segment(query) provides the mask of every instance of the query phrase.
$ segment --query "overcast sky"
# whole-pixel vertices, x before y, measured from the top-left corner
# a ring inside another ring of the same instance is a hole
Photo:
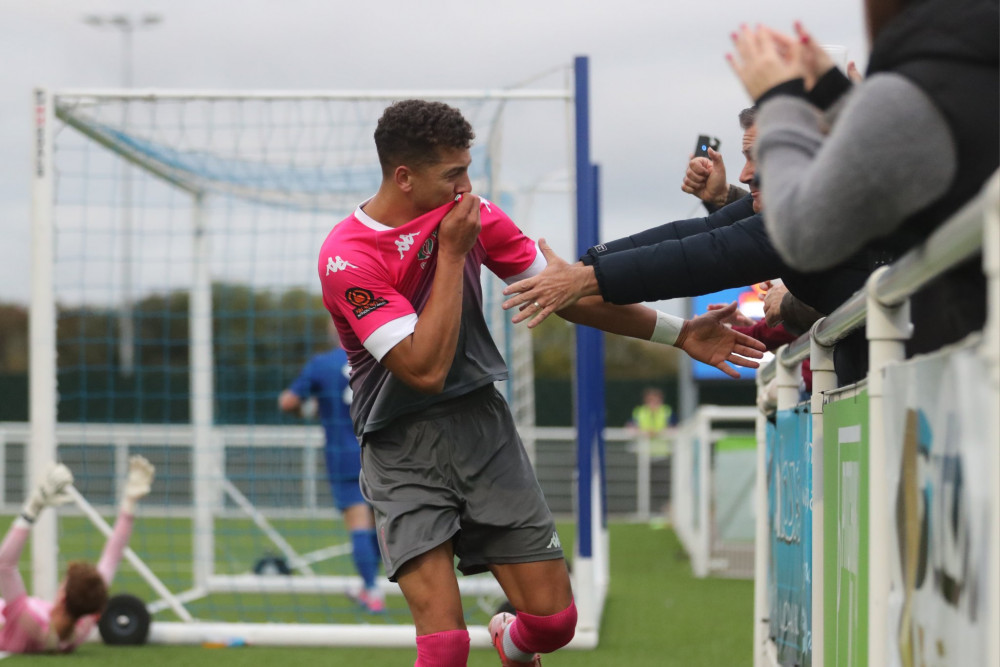
[[[122,40],[117,32],[98,30],[82,22],[85,14],[159,14],[163,23],[134,36],[133,78],[135,87],[241,89],[335,89],[500,88],[568,63],[577,55],[589,55],[591,74],[592,156],[602,169],[602,239],[613,239],[656,224],[698,213],[697,202],[679,188],[690,150],[700,132],[718,136],[732,182],[742,166],[737,112],[750,102],[723,57],[731,45],[728,35],[742,23],[763,23],[788,31],[796,18],[803,21],[821,43],[842,44],[863,69],[867,57],[860,0],[799,2],[788,0],[609,0],[589,2],[561,0],[366,0],[172,0],[168,2],[5,0],[0,7],[0,54],[5,65],[0,122],[0,301],[26,301],[29,287],[31,88],[41,85],[57,88],[118,87],[122,79]],[[569,254],[571,239],[564,239],[556,249]]]

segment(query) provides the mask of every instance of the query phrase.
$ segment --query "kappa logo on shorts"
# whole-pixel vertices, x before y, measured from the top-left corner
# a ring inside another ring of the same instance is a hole
[[[547,546],[548,549],[557,549],[561,548],[561,543],[558,535],[556,531],[553,531],[550,541]]]
[[[369,290],[358,287],[351,287],[345,293],[346,300],[353,306],[353,312],[358,320],[381,307],[389,303],[384,297],[377,297]]]

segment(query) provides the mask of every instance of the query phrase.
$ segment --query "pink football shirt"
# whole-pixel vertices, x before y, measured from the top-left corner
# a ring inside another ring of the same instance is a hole
[[[352,369],[352,418],[357,436],[381,428],[400,415],[416,411],[507,377],[506,366],[492,339],[482,311],[481,270],[483,266],[508,283],[539,273],[546,262],[533,242],[494,203],[481,200],[481,232],[466,261],[460,338],[454,361],[441,394],[427,396],[405,385],[378,363],[385,354],[413,332],[419,315],[430,295],[436,264],[437,230],[442,219],[454,205],[452,201],[395,229],[370,218],[361,207],[334,227],[321,248],[318,267],[325,305],[333,318]]]

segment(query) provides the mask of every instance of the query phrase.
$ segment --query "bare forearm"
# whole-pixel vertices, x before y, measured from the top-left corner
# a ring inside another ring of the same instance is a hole
[[[638,304],[622,306],[604,302],[602,298],[590,296],[580,299],[577,303],[557,312],[558,315],[571,322],[593,327],[609,333],[645,340],[650,340],[656,323],[656,312],[648,307]]]
[[[434,281],[429,298],[415,326],[413,334],[402,341],[383,358],[382,363],[399,379],[419,391],[430,393],[440,392],[453,362],[460,329],[463,295],[463,274],[465,258],[452,258],[441,256],[438,261]]]

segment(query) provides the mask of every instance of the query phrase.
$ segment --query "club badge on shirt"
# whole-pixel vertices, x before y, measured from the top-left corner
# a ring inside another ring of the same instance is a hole
[[[358,287],[352,287],[345,291],[346,300],[352,305],[355,318],[360,319],[381,307],[389,303],[384,297],[377,297],[369,290]]]
[[[420,263],[421,269],[426,269],[427,261],[433,253],[435,242],[437,238],[438,230],[434,230],[428,238],[424,242],[418,252],[417,259]]]

